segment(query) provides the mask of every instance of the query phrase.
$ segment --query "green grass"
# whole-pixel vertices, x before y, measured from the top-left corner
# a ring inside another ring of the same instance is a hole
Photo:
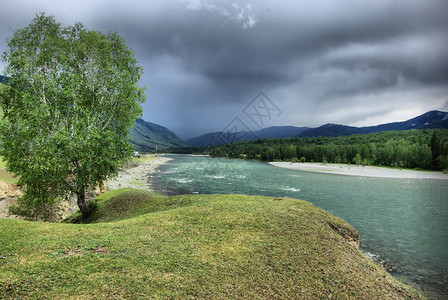
[[[286,299],[296,298],[311,299],[320,298],[385,299],[420,298],[419,294],[395,280],[382,268],[369,260],[353,245],[358,233],[346,223],[306,202],[293,199],[235,195],[190,195],[167,197],[144,191],[123,189],[102,194],[97,201],[97,210],[85,224],[63,224],[29,222],[16,220],[0,219],[0,298],[60,298],[67,299],[144,298],[161,298],[188,299],[194,298],[233,299]]]
[[[140,164],[144,162],[156,160],[157,158],[155,155],[151,154],[146,154],[139,157],[132,157],[124,164],[123,168],[126,169],[136,167]]]
[[[15,175],[3,169],[0,169],[0,180],[3,181],[10,183],[15,184],[18,182],[18,178],[14,176]]]
[[[145,187],[145,183],[143,181],[133,180],[134,181],[129,182],[133,185],[139,188],[141,188]]]
[[[140,163],[144,162],[157,160],[157,159],[156,155],[152,154],[146,154],[139,157],[134,157],[132,158],[132,162],[136,163]]]
[[[0,156],[0,169],[5,169],[6,167],[6,162],[4,161],[2,156]]]
[[[15,175],[11,173],[7,171],[6,170],[6,162],[4,161],[3,160],[2,156],[0,156],[0,181],[4,181],[9,183],[16,184],[18,180],[18,178],[14,176]]]

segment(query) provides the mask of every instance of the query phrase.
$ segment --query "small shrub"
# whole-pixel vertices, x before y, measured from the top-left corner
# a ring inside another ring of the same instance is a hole
[[[357,165],[361,165],[362,163],[362,159],[360,154],[358,152],[355,157],[354,157],[352,161]]]
[[[8,212],[10,215],[14,215],[22,217],[27,220],[32,221],[59,222],[62,218],[62,214],[63,210],[61,206],[61,199],[43,200],[38,198],[34,198],[26,194],[17,198],[17,205],[10,206]]]

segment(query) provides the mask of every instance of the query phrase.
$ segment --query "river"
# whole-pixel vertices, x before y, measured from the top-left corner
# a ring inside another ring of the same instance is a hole
[[[183,194],[240,194],[295,198],[308,201],[342,219],[357,229],[360,234],[360,249],[370,258],[380,263],[393,275],[404,282],[415,286],[431,298],[448,299],[448,182],[441,180],[404,179],[370,178],[306,172],[279,168],[260,162],[215,158],[199,156],[172,155],[173,160],[161,166],[151,181],[152,187],[155,191],[168,195]]]

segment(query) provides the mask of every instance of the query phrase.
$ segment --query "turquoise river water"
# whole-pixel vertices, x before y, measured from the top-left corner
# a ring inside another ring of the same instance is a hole
[[[344,220],[357,229],[360,234],[360,248],[368,257],[384,266],[390,273],[404,282],[411,284],[423,291],[425,295],[435,299],[448,299],[448,182],[443,180],[401,179],[370,178],[306,172],[279,168],[260,162],[214,158],[202,156],[172,155],[173,160],[161,166],[158,172],[154,174],[151,183],[155,191],[168,195],[183,194],[240,194],[295,198],[308,201]]]

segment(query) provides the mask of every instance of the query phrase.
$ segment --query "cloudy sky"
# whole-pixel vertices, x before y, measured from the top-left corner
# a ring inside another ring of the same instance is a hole
[[[258,129],[254,111],[265,116],[263,126],[277,125],[318,126],[327,123],[336,123],[363,126],[408,119],[433,109],[448,110],[448,0],[379,0],[371,1],[349,0],[157,0],[148,1],[84,0],[73,1],[53,0],[0,0],[0,53],[6,50],[6,39],[13,31],[29,24],[37,12],[45,12],[66,26],[81,22],[89,29],[104,31],[117,31],[133,48],[139,62],[145,69],[140,85],[147,86],[147,101],[144,105],[143,119],[168,127],[183,138],[225,129],[236,120],[250,130]],[[0,75],[5,66],[0,62]]]

